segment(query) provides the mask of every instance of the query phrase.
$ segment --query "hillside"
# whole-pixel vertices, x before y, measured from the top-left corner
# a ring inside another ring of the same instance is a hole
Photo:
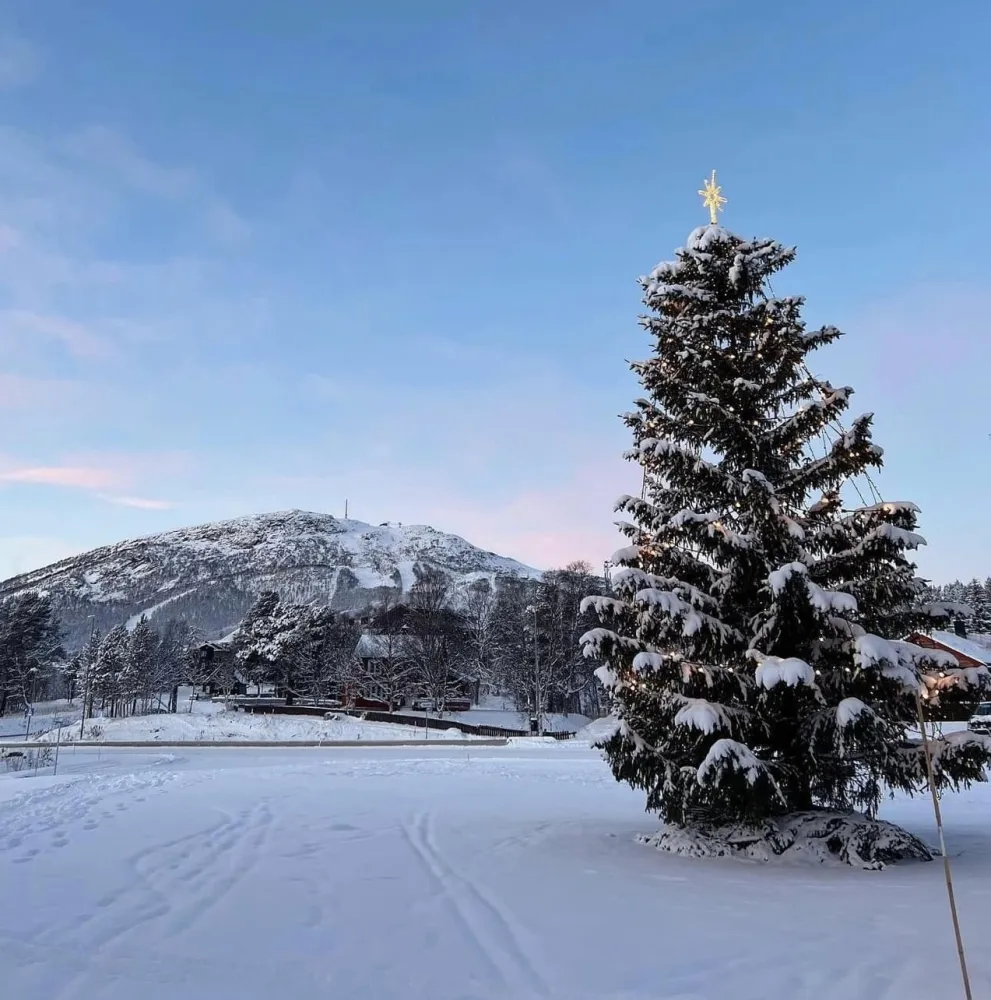
[[[228,633],[261,592],[275,589],[288,601],[325,603],[342,610],[360,607],[387,593],[408,593],[416,578],[416,567],[426,565],[444,571],[455,585],[508,573],[533,576],[538,572],[514,560],[479,549],[463,539],[427,526],[386,523],[377,526],[318,513],[290,510],[217,522],[122,542],[87,552],[0,583],[0,599],[30,588],[51,592],[63,621],[68,648],[78,648],[92,625],[102,630],[145,613],[151,618],[185,617],[209,638]]]

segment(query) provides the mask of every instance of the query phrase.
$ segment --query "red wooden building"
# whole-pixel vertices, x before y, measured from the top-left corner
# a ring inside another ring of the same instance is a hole
[[[942,650],[953,655],[961,667],[991,666],[991,650],[966,637],[961,636],[954,632],[936,630],[931,633],[914,632],[907,637],[907,641],[925,648]]]

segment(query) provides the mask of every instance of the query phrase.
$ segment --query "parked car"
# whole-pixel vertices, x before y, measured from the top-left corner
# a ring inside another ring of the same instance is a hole
[[[974,713],[968,721],[968,730],[986,735],[991,736],[991,702],[983,702],[978,705]]]

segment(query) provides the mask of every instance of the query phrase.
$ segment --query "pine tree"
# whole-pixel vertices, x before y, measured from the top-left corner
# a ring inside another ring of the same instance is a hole
[[[119,624],[109,631],[100,643],[92,673],[92,689],[94,694],[101,698],[104,714],[109,709],[111,717],[116,717],[121,714],[126,700],[130,693],[130,636],[125,625]]]
[[[260,595],[239,624],[232,637],[231,644],[239,670],[249,684],[259,685],[268,680],[269,658],[266,654],[266,644],[270,637],[272,629],[272,620],[280,604],[280,595],[272,591],[266,591]],[[227,681],[232,686],[235,678],[230,677]]]
[[[636,442],[627,456],[644,469],[644,496],[621,498],[616,507],[632,518],[620,526],[632,543],[612,557],[611,596],[588,600],[601,625],[584,635],[586,654],[607,660],[599,672],[621,723],[605,747],[615,777],[647,792],[647,806],[676,827],[751,822],[816,808],[875,810],[886,789],[920,790],[926,781],[921,746],[906,737],[906,722],[916,717],[916,694],[987,678],[954,669],[956,662],[898,640],[932,619],[917,604],[922,587],[906,554],[925,542],[915,531],[917,508],[909,503],[865,503],[847,510],[849,481],[881,463],[882,450],[871,441],[872,414],[859,415],[845,431],[835,429],[854,391],[815,377],[805,365],[809,354],[842,336],[833,326],[809,331],[801,319],[802,298],[772,296],[769,279],[792,261],[796,252],[768,239],[746,240],[712,224],[694,231],[673,262],[661,264],[641,283],[648,312],[641,322],[654,340],[654,357],[631,365],[646,392],[625,420]],[[943,785],[980,780],[991,742],[963,736],[937,746],[938,780]]]
[[[169,690],[168,711],[174,713],[178,710],[178,689],[189,673],[189,655],[196,638],[194,631],[186,620],[181,618],[171,618],[166,621],[160,637],[155,659],[158,665],[162,690]]]
[[[37,591],[28,591],[10,598],[0,604],[0,715],[4,710],[8,695],[15,694],[25,703],[30,703],[44,689],[47,679],[44,675],[54,661],[64,656],[60,641],[61,629],[50,595]]]
[[[983,599],[975,617],[974,626],[974,632],[983,636],[991,636],[991,577],[988,577],[983,584]]]
[[[80,666],[78,680],[79,688],[83,699],[82,712],[84,719],[92,715],[94,698],[96,691],[95,682],[99,651],[102,640],[102,635],[99,630],[94,627],[89,634],[87,641],[80,654]]]
[[[130,634],[127,679],[130,694],[142,697],[145,712],[153,695],[160,692],[159,683],[160,677],[158,653],[159,649],[159,636],[143,613]]]
[[[969,613],[965,617],[966,628],[970,633],[985,634],[991,631],[991,596],[985,586],[975,577],[971,582],[965,585],[963,589],[962,602],[969,607]]]

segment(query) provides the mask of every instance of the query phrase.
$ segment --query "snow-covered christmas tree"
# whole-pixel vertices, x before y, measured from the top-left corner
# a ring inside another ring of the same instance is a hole
[[[644,467],[643,495],[622,497],[616,508],[630,517],[619,525],[631,544],[614,555],[610,596],[588,599],[601,624],[583,637],[587,654],[605,659],[599,674],[612,699],[619,728],[604,746],[615,777],[645,791],[648,806],[668,823],[667,847],[696,850],[703,841],[715,850],[731,825],[783,850],[802,836],[792,819],[799,813],[822,833],[827,815],[832,846],[853,860],[925,853],[919,842],[879,823],[836,815],[863,811],[872,817],[887,790],[924,791],[927,779],[923,746],[907,730],[917,716],[917,699],[951,698],[988,681],[984,671],[962,670],[951,657],[901,641],[912,629],[930,627],[940,608],[923,606],[910,552],[922,544],[913,503],[862,501],[856,488],[871,467],[880,468],[882,451],[871,439],[871,414],[840,424],[854,390],[820,379],[806,366],[809,355],[842,336],[836,328],[806,329],[799,297],[774,297],[769,280],[793,260],[796,252],[769,239],[744,239],[717,225],[722,199],[713,174],[703,193],[712,221],[691,233],[685,246],[641,281],[654,356],[632,365],[646,393],[625,418],[635,443],[627,457]],[[933,742],[932,753],[938,786],[982,780],[991,742],[964,732]]]

